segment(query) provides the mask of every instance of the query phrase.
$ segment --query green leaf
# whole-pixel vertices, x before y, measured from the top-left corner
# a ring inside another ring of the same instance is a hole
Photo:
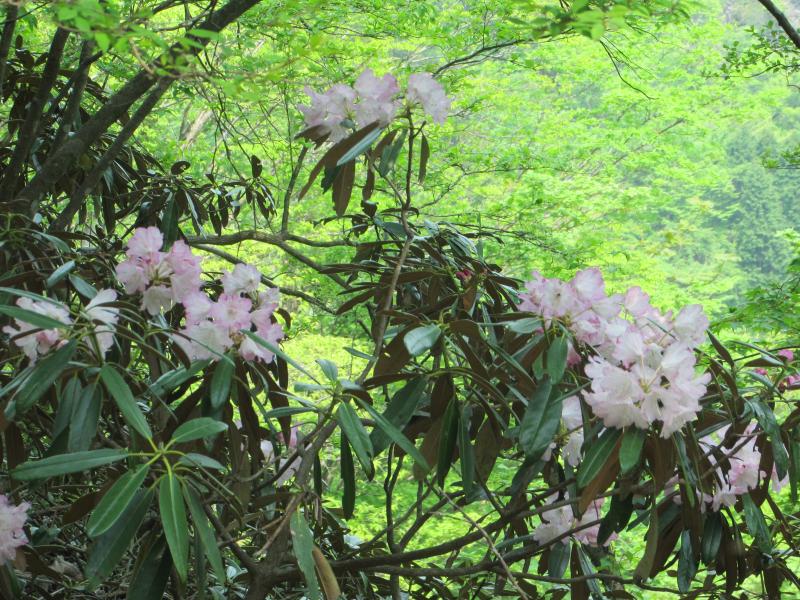
[[[170,554],[166,550],[166,544],[164,536],[160,535],[157,540],[146,549],[147,554],[139,559],[128,589],[126,600],[157,600],[162,598],[171,572],[172,562]]]
[[[322,600],[318,581],[315,570],[315,565],[312,554],[313,548],[313,540],[312,533],[300,512],[296,511],[292,515],[290,519],[290,528],[294,553],[301,571],[306,582],[306,595],[309,600]]]
[[[48,316],[29,310],[15,306],[0,305],[0,313],[7,316],[42,329],[69,329],[70,325]]]
[[[684,530],[681,535],[681,547],[679,552],[678,573],[678,586],[680,591],[685,594],[689,591],[693,579],[697,571],[697,565],[694,559],[692,550],[690,533],[688,530]]]
[[[309,412],[320,412],[315,407],[299,407],[293,406],[291,407],[281,407],[267,411],[262,415],[267,419],[278,419],[282,417],[289,416]]]
[[[159,508],[164,531],[176,571],[181,581],[186,581],[188,572],[188,524],[181,489],[181,483],[175,474],[170,472],[163,477],[159,485]]]
[[[423,393],[427,385],[427,377],[414,377],[395,393],[382,415],[394,426],[401,430],[407,425],[423,398]],[[383,451],[391,442],[390,438],[380,429],[376,428],[370,434],[371,441],[376,455]]]
[[[189,508],[195,531],[199,537],[205,554],[209,561],[217,579],[221,583],[226,580],[226,574],[222,559],[217,543],[217,539],[210,522],[194,489],[189,486],[183,486],[183,492],[186,503]]]
[[[46,287],[51,288],[59,282],[75,268],[76,264],[74,260],[70,260],[59,267],[54,271],[51,274],[46,281]]]
[[[208,417],[200,417],[184,423],[176,429],[171,438],[171,443],[180,443],[210,437],[218,434],[227,429],[227,424]]]
[[[623,431],[615,428],[610,428],[603,431],[595,443],[588,445],[588,449],[584,458],[578,468],[577,477],[577,483],[579,488],[583,488],[591,482],[600,471],[612,455],[613,450]]]
[[[565,544],[561,543],[557,543],[550,546],[550,550],[548,560],[548,576],[555,578],[562,578],[566,571],[572,550],[572,543]]]
[[[77,347],[77,342],[72,340],[52,354],[35,364],[20,386],[6,409],[6,416],[11,419],[21,416],[37,403],[42,396],[50,389],[69,363]]]
[[[764,553],[769,555],[772,551],[772,544],[771,535],[768,528],[763,514],[761,510],[753,501],[749,493],[741,496],[742,503],[744,508],[744,514],[745,520],[748,530],[755,540],[757,547]]]
[[[14,479],[24,481],[47,478],[91,469],[121,460],[128,456],[127,450],[121,449],[100,449],[74,453],[57,455],[38,460],[25,462],[14,469],[11,474]]]
[[[372,144],[385,130],[379,127],[369,132],[351,148],[337,161],[336,166],[341,166],[357,157],[369,149]]]
[[[441,335],[441,330],[438,325],[433,324],[418,327],[407,332],[403,339],[404,344],[407,350],[412,357],[418,356],[429,350],[438,340]]]
[[[443,417],[441,435],[439,439],[439,444],[437,458],[437,482],[440,487],[444,486],[446,476],[449,471],[457,441],[459,426],[459,406],[454,396],[448,404]]]
[[[71,273],[68,277],[70,282],[78,293],[85,298],[91,300],[98,294],[97,290],[91,285],[79,276]]]
[[[12,296],[28,298],[32,300],[49,303],[66,310],[68,309],[61,303],[53,299],[25,290],[14,288],[4,287],[0,287],[0,293],[4,293],[12,295]]]
[[[646,438],[646,432],[636,427],[629,427],[624,433],[622,438],[619,455],[621,474],[626,474],[636,467],[639,463],[644,442]]]
[[[461,413],[459,421],[458,437],[460,464],[461,468],[462,484],[466,498],[469,499],[474,490],[475,466],[475,455],[474,448],[470,439],[470,424],[471,410],[469,406],[465,406]]]
[[[569,345],[567,337],[563,335],[554,339],[551,343],[547,351],[546,369],[553,383],[556,384],[561,381],[566,369],[567,358]]]
[[[179,367],[163,374],[154,382],[150,386],[149,390],[156,395],[161,397],[177,388],[190,379],[209,365],[212,361],[206,360],[193,362],[188,368],[184,367]]]
[[[562,404],[561,399],[554,394],[549,376],[545,375],[539,384],[528,404],[520,424],[519,433],[519,442],[527,458],[534,460],[540,459],[553,440],[558,430],[561,416]]]
[[[216,410],[223,406],[228,401],[234,374],[235,366],[232,360],[227,356],[219,361],[214,370],[210,387],[210,402],[212,409]]]
[[[341,452],[340,457],[341,475],[343,483],[343,487],[342,508],[344,517],[347,519],[351,518],[354,512],[356,495],[355,470],[353,458],[349,443],[346,434],[342,433],[340,437]]]
[[[87,524],[87,532],[90,537],[94,538],[107,531],[117,520],[128,507],[147,476],[150,468],[149,464],[145,464],[134,470],[129,471],[120,477],[117,481],[105,494],[93,512]]]
[[[87,451],[91,446],[92,441],[95,437],[100,416],[102,400],[101,395],[96,385],[92,384],[82,389],[78,401],[74,404],[69,425],[67,448],[71,452]]]
[[[178,463],[187,465],[198,466],[209,469],[221,471],[227,471],[226,467],[213,458],[201,454],[193,453],[187,453],[179,458]]]
[[[141,490],[132,502],[113,526],[96,540],[89,552],[85,573],[88,580],[88,588],[90,592],[110,575],[125,553],[144,519],[151,503],[153,494],[152,490]]]
[[[346,435],[359,461],[370,480],[374,477],[374,467],[372,462],[373,450],[369,436],[360,419],[353,408],[346,402],[341,402],[337,410],[336,417],[342,430]]]
[[[786,475],[789,469],[789,455],[782,441],[781,431],[776,419],[774,412],[765,404],[760,400],[756,398],[747,400],[747,405],[751,408],[759,423],[768,436],[772,447],[775,466],[778,474],[779,479],[783,479]]]
[[[120,410],[126,423],[134,430],[147,439],[152,439],[152,432],[130,389],[122,377],[111,364],[105,364],[100,372],[100,377],[109,393],[112,397]]]
[[[701,548],[701,556],[704,563],[710,566],[716,564],[718,554],[722,538],[723,528],[721,515],[717,512],[709,512],[707,514],[704,526]]]
[[[377,426],[395,443],[411,456],[414,461],[426,472],[431,469],[425,459],[413,443],[398,429],[372,407],[368,404],[356,398],[356,402],[365,410],[366,410],[375,421]]]
[[[335,363],[328,360],[322,359],[317,359],[316,361],[327,378],[333,383],[338,383],[338,369]]]
[[[507,329],[515,333],[523,335],[525,334],[529,334],[542,328],[542,323],[541,319],[532,317],[528,317],[512,321],[504,323]]]

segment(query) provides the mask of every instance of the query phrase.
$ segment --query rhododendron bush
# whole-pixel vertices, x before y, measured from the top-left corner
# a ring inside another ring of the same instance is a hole
[[[719,597],[757,588],[771,598],[799,583],[793,571],[797,556],[793,510],[800,471],[800,416],[794,391],[800,383],[793,349],[722,343],[709,332],[709,320],[699,304],[663,312],[639,286],[611,294],[599,269],[586,267],[567,281],[534,273],[526,283],[509,277],[481,251],[480,235],[420,216],[414,201],[436,149],[425,134],[445,120],[455,105],[439,81],[428,73],[378,75],[368,68],[352,83],[319,92],[307,87],[310,104],[301,107],[303,150],[291,165],[293,174],[280,211],[263,211],[269,232],[238,231],[233,222],[210,224],[189,200],[131,210],[110,225],[51,227],[60,213],[43,211],[35,220],[7,210],[0,248],[0,311],[3,335],[0,398],[4,469],[0,490],[0,588],[4,597],[159,598],[360,598],[633,597],[658,591],[693,597]],[[314,310],[316,290],[284,288],[222,247],[259,239],[342,289],[336,317],[360,323],[363,333],[352,375],[326,356],[293,356],[281,343],[295,334],[285,298]],[[291,244],[325,247],[332,240],[304,238],[292,232],[292,204],[308,193],[330,198],[351,259],[322,266]],[[381,490],[385,521],[364,538],[362,493]],[[446,513],[463,523],[462,534],[430,545],[421,535]],[[644,552],[633,565],[617,561],[618,545],[644,539]],[[179,169],[165,186],[183,186]],[[254,190],[262,169],[254,163]]]

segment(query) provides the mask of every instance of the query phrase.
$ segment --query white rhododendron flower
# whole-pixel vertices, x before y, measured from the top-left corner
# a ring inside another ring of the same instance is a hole
[[[14,344],[20,348],[33,364],[40,356],[49,352],[53,349],[59,347],[66,342],[65,330],[60,328],[45,329],[27,322],[22,318],[15,318],[16,328],[8,326],[3,327],[3,331],[12,337]],[[69,326],[73,323],[69,312],[65,307],[52,302],[33,300],[29,298],[22,297],[17,299],[16,303],[18,307],[50,318]]]
[[[27,518],[27,511],[31,506],[27,503],[23,503],[19,505],[12,505],[4,494],[0,494],[0,565],[14,560],[18,548],[28,543],[28,540],[24,532],[23,527]]]

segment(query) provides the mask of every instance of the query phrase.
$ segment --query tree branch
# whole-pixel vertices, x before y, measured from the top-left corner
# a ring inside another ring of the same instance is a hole
[[[797,30],[793,27],[784,13],[780,11],[774,3],[770,0],[758,0],[773,17],[798,49],[800,49],[800,35]]]

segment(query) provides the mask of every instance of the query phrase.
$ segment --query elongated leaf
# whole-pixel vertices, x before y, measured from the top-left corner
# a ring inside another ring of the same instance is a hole
[[[441,335],[441,330],[437,324],[430,324],[413,329],[407,333],[403,339],[405,345],[408,352],[412,357],[419,356],[433,347]]]
[[[98,292],[94,287],[79,276],[74,274],[69,274],[68,279],[77,292],[85,298],[91,300],[96,296]]]
[[[547,363],[546,368],[551,380],[555,384],[561,381],[566,369],[569,342],[566,336],[562,335],[554,339],[547,350]]]
[[[528,334],[533,332],[542,328],[542,319],[531,317],[524,318],[504,323],[505,326],[511,331],[518,334]]]
[[[750,399],[747,402],[755,415],[757,420],[768,436],[772,447],[775,466],[778,474],[779,479],[784,478],[789,470],[789,455],[782,441],[781,431],[776,419],[774,412],[759,399]]]
[[[423,398],[423,394],[427,384],[427,377],[415,377],[407,382],[401,389],[396,392],[383,413],[386,420],[401,430],[407,425]],[[371,432],[370,436],[373,446],[376,455],[383,451],[391,442],[390,438],[378,427]]]
[[[7,316],[42,329],[69,329],[70,325],[48,316],[29,310],[15,306],[0,305],[0,313]]]
[[[529,402],[522,419],[519,430],[519,442],[527,458],[537,460],[542,456],[549,446],[558,430],[561,414],[562,403],[552,392],[552,384],[549,376],[545,375],[541,381]]]
[[[158,396],[163,396],[175,389],[193,377],[208,366],[211,361],[205,360],[203,361],[196,361],[191,364],[189,368],[183,367],[179,367],[165,373],[157,379],[154,383],[150,385],[150,391]]]
[[[13,419],[24,414],[39,401],[42,396],[50,389],[66,367],[74,354],[77,346],[76,340],[72,340],[52,354],[41,360],[35,365],[18,389],[6,410],[6,416]]]
[[[208,417],[201,417],[186,422],[179,426],[172,435],[171,442],[176,443],[180,443],[210,437],[218,434],[227,429],[227,424]]]
[[[59,282],[75,268],[76,264],[74,260],[70,260],[59,267],[54,271],[51,274],[46,281],[46,287],[51,288]]]
[[[213,530],[210,522],[194,489],[187,485],[183,487],[183,492],[186,503],[189,508],[195,531],[200,539],[204,552],[212,568],[217,579],[220,583],[224,582],[226,578],[226,574],[222,559],[217,543],[216,536]]]
[[[41,479],[87,470],[122,460],[128,456],[127,450],[121,449],[101,449],[53,456],[39,460],[25,462],[14,469],[11,474],[14,479],[22,481]]]
[[[314,547],[312,534],[305,520],[300,512],[296,511],[290,518],[290,528],[292,539],[292,545],[298,564],[306,583],[306,595],[309,600],[321,600],[321,593],[315,570],[315,564],[312,553]]]
[[[100,377],[109,393],[112,397],[120,410],[127,424],[134,430],[147,439],[152,439],[152,432],[143,413],[137,404],[129,387],[113,365],[107,364],[100,370]]]
[[[341,166],[357,157],[367,151],[373,142],[382,134],[384,130],[380,128],[377,128],[372,130],[368,130],[363,137],[336,162],[336,166]]]
[[[180,482],[174,473],[168,473],[162,479],[159,485],[159,510],[164,531],[176,571],[181,581],[186,581],[188,570],[188,525]]]
[[[219,361],[214,370],[210,387],[210,403],[212,408],[216,410],[223,406],[228,401],[235,368],[234,362],[227,357]]]
[[[717,512],[709,512],[707,514],[704,526],[701,549],[701,555],[703,562],[707,565],[712,565],[716,563],[719,550],[722,538],[723,529],[722,524],[722,516]]]
[[[611,458],[614,447],[622,434],[621,430],[614,428],[608,428],[599,437],[597,441],[589,446],[583,461],[579,466],[577,476],[577,483],[580,488],[586,487],[595,477],[600,471],[607,461]]]
[[[430,154],[430,147],[426,136],[423,134],[421,138],[421,143],[418,176],[418,183],[423,184],[427,170],[427,165]]]
[[[646,435],[645,431],[634,427],[630,427],[624,432],[621,443],[619,456],[621,473],[626,474],[638,465]]]
[[[442,433],[439,439],[439,444],[437,456],[437,482],[440,487],[444,486],[446,476],[449,471],[457,441],[459,426],[459,406],[454,396],[448,404],[443,416],[442,427]]]
[[[166,549],[165,537],[161,535],[146,551],[147,555],[141,559],[135,571],[125,600],[155,600],[163,598],[172,565],[171,555]]]
[[[94,589],[109,576],[124,555],[146,515],[152,500],[153,490],[139,492],[132,502],[113,526],[96,540],[89,552],[85,573],[89,581],[87,586],[90,591]]]
[[[746,523],[748,530],[755,540],[758,547],[764,554],[770,554],[772,550],[772,543],[771,536],[761,509],[754,503],[749,493],[741,497],[744,510],[745,523]]]
[[[227,471],[226,467],[214,459],[205,455],[194,453],[187,453],[178,460],[179,464],[191,465],[219,471]]]
[[[475,455],[474,448],[470,440],[470,424],[471,410],[469,406],[465,406],[462,410],[460,415],[458,433],[459,454],[462,480],[462,484],[466,498],[469,499],[474,490],[475,468]]]
[[[376,411],[373,407],[357,398],[356,402],[365,410],[369,413],[372,418],[376,421],[376,425],[396,444],[412,457],[413,460],[426,472],[430,470],[430,466],[414,444],[398,429],[392,424],[382,415]]]
[[[550,547],[548,562],[548,576],[555,578],[563,578],[570,560],[572,549],[572,543],[563,544],[559,542]]]
[[[338,383],[338,369],[335,363],[328,360],[322,359],[317,359],[317,363],[327,378],[333,383]]]
[[[145,464],[122,475],[103,497],[93,512],[87,524],[87,532],[90,537],[94,538],[106,532],[120,517],[128,507],[147,476],[150,466]]]
[[[697,565],[694,559],[692,550],[690,532],[684,529],[681,536],[681,547],[679,552],[678,573],[678,584],[679,590],[683,593],[687,593],[691,586],[692,581],[697,571]]]
[[[372,479],[374,475],[374,467],[372,462],[373,450],[369,436],[360,419],[353,408],[346,402],[341,402],[338,408],[336,416],[337,420],[346,436],[358,459],[367,474],[368,479]]]
[[[340,439],[341,448],[340,459],[341,474],[343,486],[342,508],[344,517],[347,519],[351,518],[354,512],[356,495],[355,470],[353,458],[349,443],[346,434],[342,433]]]
[[[282,359],[287,363],[317,383],[320,383],[309,371],[282,351],[279,347],[265,340],[251,331],[243,331],[243,333],[252,339],[261,346],[269,350],[274,354]]]
[[[50,303],[67,310],[66,306],[56,300],[25,290],[7,287],[0,287],[0,293],[5,293],[17,297],[24,297],[32,300]]]
[[[67,449],[71,452],[88,451],[96,435],[101,410],[102,396],[96,385],[92,384],[82,389],[78,401],[74,406],[69,426]]]
[[[318,577],[322,587],[326,600],[340,600],[342,597],[340,587],[331,566],[319,548],[315,546],[312,549],[312,555],[317,571]]]

